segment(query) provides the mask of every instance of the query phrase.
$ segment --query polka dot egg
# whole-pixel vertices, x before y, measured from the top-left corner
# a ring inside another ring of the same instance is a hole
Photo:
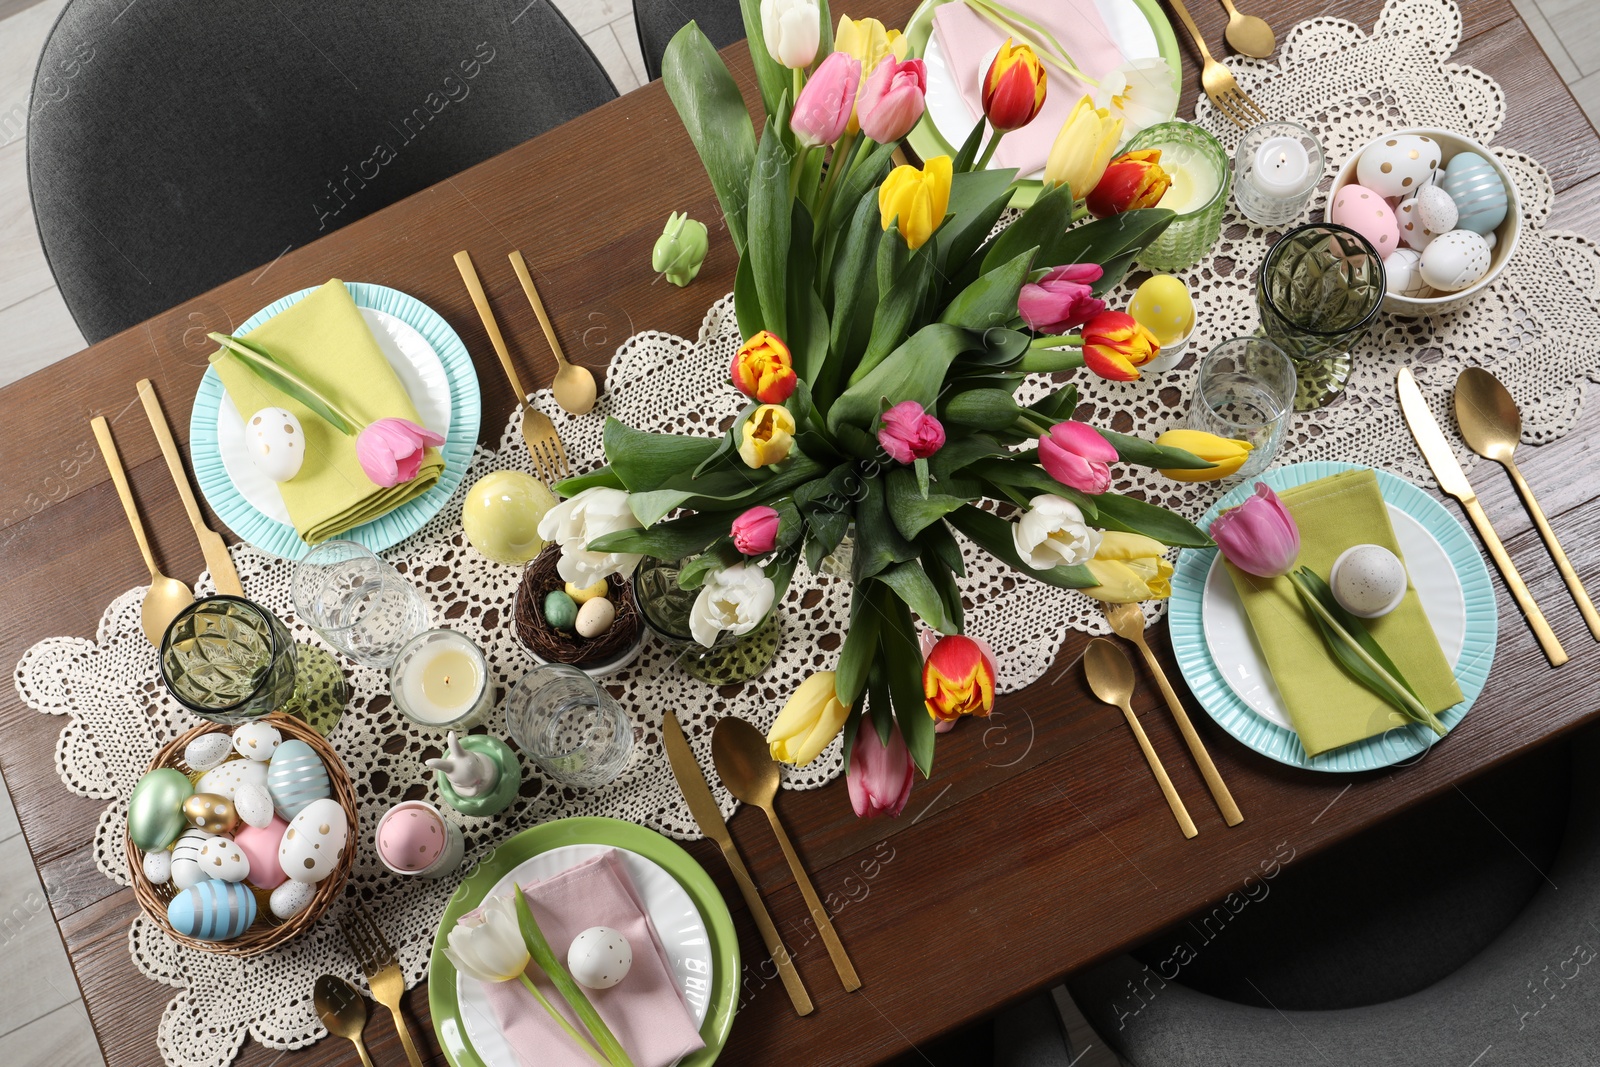
[[[433,865],[443,853],[447,845],[446,834],[441,818],[436,812],[420,805],[398,807],[387,814],[378,828],[375,845],[384,862],[398,871],[413,873],[422,871]]]
[[[218,794],[232,801],[239,785],[245,782],[266,785],[268,768],[266,764],[253,760],[231,759],[204,773],[195,785],[195,792]]]
[[[259,761],[269,761],[282,741],[282,734],[268,723],[258,721],[242,725],[233,732],[232,743],[235,751],[244,758]]]
[[[1172,345],[1187,338],[1194,328],[1195,316],[1193,303],[1187,288],[1181,280],[1170,275],[1158,274],[1148,279],[1138,287],[1128,305],[1128,313],[1155,336],[1162,346]]]
[[[1442,159],[1441,146],[1427,135],[1397,134],[1373,144],[1363,151],[1356,168],[1356,182],[1381,196],[1398,198],[1410,195],[1432,178]]]
[[[1368,240],[1382,256],[1386,256],[1398,247],[1398,224],[1394,212],[1379,193],[1353,183],[1338,190],[1329,214],[1329,221],[1349,228]]]
[[[318,882],[333,872],[344,855],[347,842],[348,822],[343,808],[334,800],[326,798],[310,802],[290,821],[278,850],[279,863],[286,875],[292,880],[311,883]]]
[[[1469,230],[1455,230],[1435,238],[1421,254],[1420,273],[1427,284],[1446,292],[1454,292],[1473,286],[1486,275],[1490,266],[1490,250],[1486,241],[1478,234]]]
[[[201,845],[199,856],[200,867],[212,878],[230,882],[241,882],[250,875],[250,864],[245,854],[234,841],[226,837],[217,836],[210,839]]]
[[[281,483],[289,481],[299,473],[305,454],[304,434],[297,417],[286,409],[271,407],[258,410],[247,421],[245,429],[245,444],[251,459],[257,468],[274,482]]]
[[[585,930],[575,937],[568,951],[567,960],[568,969],[575,981],[588,989],[601,990],[611,988],[623,980],[631,968],[633,957],[631,945],[624,935],[611,927],[597,926]]]

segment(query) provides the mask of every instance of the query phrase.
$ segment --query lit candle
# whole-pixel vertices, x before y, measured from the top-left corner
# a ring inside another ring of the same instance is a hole
[[[398,709],[414,722],[427,726],[459,728],[476,720],[490,703],[487,666],[482,653],[471,641],[455,631],[439,629],[425,632],[414,639],[402,650],[390,672],[391,690]]]
[[[1266,140],[1256,149],[1253,166],[1248,178],[1264,195],[1276,198],[1293,196],[1304,190],[1310,167],[1309,157],[1299,138],[1280,136]]]
[[[1172,184],[1157,206],[1171,210],[1181,216],[1196,212],[1206,207],[1216,195],[1222,182],[1222,173],[1199,147],[1175,144],[1154,145],[1161,151],[1160,165],[1169,177]]]
[[[1293,122],[1276,121],[1254,125],[1241,139],[1233,160],[1235,201],[1241,214],[1255,223],[1274,227],[1289,224],[1300,216],[1321,176],[1325,159],[1321,146],[1311,131]]]

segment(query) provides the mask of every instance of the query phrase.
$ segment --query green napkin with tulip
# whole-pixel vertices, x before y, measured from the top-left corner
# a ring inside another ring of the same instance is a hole
[[[1295,730],[1309,757],[1378,735],[1411,722],[1373,691],[1354,679],[1334,658],[1323,635],[1288,577],[1263,578],[1246,572],[1224,560]],[[1300,529],[1299,563],[1327,580],[1333,562],[1344,550],[1361,543],[1377,544],[1401,555],[1375,474],[1371,469],[1348,471],[1282,491],[1279,497]],[[1385,616],[1361,621],[1410,684],[1420,702],[1437,714],[1464,699],[1410,579],[1401,605]]]
[[[213,362],[226,390],[244,420],[265,407],[282,407],[297,416],[305,437],[305,456],[298,474],[278,486],[296,531],[307,544],[315,545],[371,521],[428,492],[445,468],[438,448],[426,447],[415,478],[387,487],[374,483],[357,455],[357,437],[343,433],[298,400],[263,379],[230,351]],[[393,417],[419,423],[418,413],[343,282],[335,278],[243,336],[364,425]]]

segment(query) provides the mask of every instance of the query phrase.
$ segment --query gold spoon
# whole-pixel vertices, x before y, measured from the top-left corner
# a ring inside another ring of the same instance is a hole
[[[141,627],[150,643],[159,648],[166,630],[175,617],[196,600],[192,591],[185,583],[161,573],[156,564],[123,467],[106,420],[102,415],[91,419],[91,424],[139,548],[149,571],[150,584],[141,607]]]
[[[1231,0],[1220,0],[1229,14],[1229,21],[1225,33],[1226,42],[1236,51],[1244,55],[1256,58],[1270,58],[1275,50],[1275,36],[1269,24],[1259,17],[1242,15]]]
[[[774,801],[780,782],[780,768],[772,759],[766,738],[750,723],[729,715],[718,722],[713,733],[713,755],[715,767],[725,786],[741,802],[760,808],[766,813],[800,891],[846,991],[859,989],[861,982],[775,810]]]
[[[1600,618],[1581,581],[1514,460],[1514,453],[1520,441],[1520,413],[1512,396],[1493,374],[1478,368],[1468,368],[1459,374],[1454,393],[1455,414],[1464,440],[1479,455],[1500,463],[1510,476],[1594,637],[1600,640]]]
[[[317,979],[314,988],[314,1004],[320,1019],[332,1034],[344,1037],[354,1044],[364,1067],[374,1067],[361,1038],[368,1016],[365,1000],[349,982],[336,976],[325,974]]]
[[[558,364],[558,370],[552,382],[552,394],[560,407],[572,415],[583,415],[593,409],[596,399],[597,389],[593,374],[586,368],[568,363],[521,252],[512,251],[509,258],[529,300]]]
[[[1186,838],[1194,838],[1198,831],[1154,749],[1132,710],[1130,700],[1135,685],[1133,667],[1120,647],[1106,637],[1091,640],[1084,654],[1084,667],[1089,686],[1098,700],[1121,709],[1142,750],[1146,760]]]

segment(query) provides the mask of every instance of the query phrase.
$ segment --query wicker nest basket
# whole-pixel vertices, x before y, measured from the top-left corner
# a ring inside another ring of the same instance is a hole
[[[282,713],[275,713],[260,720],[276,728],[285,739],[294,738],[304,741],[317,753],[328,773],[332,796],[344,810],[348,825],[344,856],[334,871],[316,885],[315,895],[307,906],[287,920],[277,920],[268,907],[269,892],[247,884],[258,900],[257,920],[241,936],[225,941],[204,940],[177,933],[167,920],[167,905],[178,892],[172,883],[154,886],[144,877],[142,862],[143,854],[125,834],[125,849],[135,897],[142,910],[176,943],[198,951],[241,957],[255,956],[286,943],[317,922],[340,896],[355,859],[359,827],[354,791],[347,770],[335,751],[317,731],[301,720]],[[195,737],[209,733],[231,733],[231,727],[207,722],[178,736],[158,752],[146,772],[171,767],[196,780],[200,776],[182,760],[184,749]]]
[[[566,584],[557,571],[561,548],[552,545],[544,550],[528,564],[515,596],[513,613],[515,631],[521,643],[543,661],[564,663],[581,668],[603,668],[625,656],[637,646],[641,637],[640,621],[629,581],[615,576],[608,578],[609,596],[616,612],[612,627],[593,639],[551,627],[543,617],[543,601],[550,592],[564,589]]]

